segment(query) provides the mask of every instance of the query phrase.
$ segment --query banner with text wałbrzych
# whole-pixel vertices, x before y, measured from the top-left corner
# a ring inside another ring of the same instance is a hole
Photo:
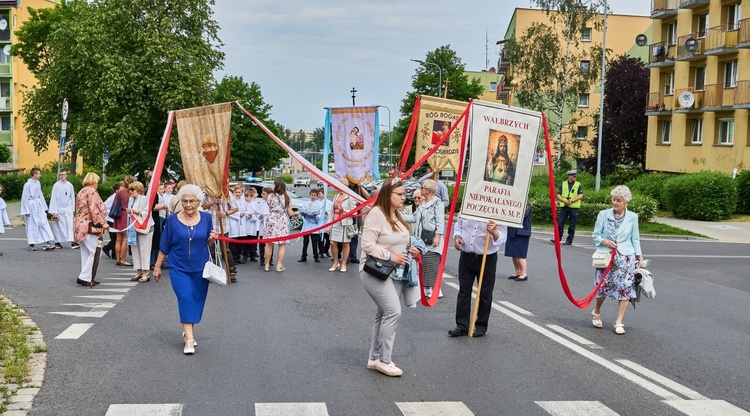
[[[498,223],[510,226],[521,227],[529,188],[536,147],[542,121],[541,113],[484,101],[472,101],[469,116],[468,136],[470,147],[469,166],[460,215],[461,217],[484,221],[493,220]]]
[[[420,101],[419,118],[416,136],[416,160],[420,159],[438,144],[443,137],[464,111],[469,103],[423,95]],[[452,132],[449,139],[443,141],[439,148],[428,160],[428,164],[436,171],[451,169],[457,171],[459,164],[459,159],[463,121]]]

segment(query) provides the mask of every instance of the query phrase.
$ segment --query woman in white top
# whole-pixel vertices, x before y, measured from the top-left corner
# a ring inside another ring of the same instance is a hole
[[[133,222],[134,217],[139,223],[148,220],[148,233],[142,234],[134,231],[135,225],[127,232],[132,233],[136,232],[136,244],[132,247],[133,267],[136,271],[136,275],[129,280],[133,281],[146,282],[150,281],[149,271],[153,229],[154,224],[148,204],[148,200],[144,195],[144,187],[142,183],[138,181],[134,181],[128,187],[130,198],[127,210],[129,225]]]

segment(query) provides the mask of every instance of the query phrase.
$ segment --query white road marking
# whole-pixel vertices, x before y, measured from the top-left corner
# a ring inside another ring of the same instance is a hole
[[[547,327],[554,330],[581,344],[593,349],[602,349],[602,347],[598,345],[593,342],[586,339],[557,325],[548,324]]]
[[[86,318],[100,318],[104,316],[109,310],[101,310],[103,311],[98,311],[76,312],[48,312],[51,314],[79,317]]]
[[[101,279],[103,280],[107,280],[124,281],[130,281],[130,278],[122,277],[123,278],[117,277],[105,277]],[[132,283],[136,283],[138,282],[134,282]]]
[[[93,323],[79,323],[71,325],[54,339],[77,339],[81,337],[87,330],[93,326]]]
[[[72,303],[68,304],[62,304],[65,306],[75,306],[93,308],[112,308],[117,304],[113,303]]]
[[[182,416],[183,404],[111,404],[105,416]]]
[[[445,272],[443,274],[443,278],[450,278],[452,279],[456,277],[454,276],[453,276]]]
[[[105,295],[101,294],[103,295],[80,295],[75,297],[84,298],[95,299],[114,300],[120,300],[125,296],[123,295]]]
[[[328,416],[329,414],[325,403],[255,403],[255,416]]]
[[[464,403],[460,402],[397,402],[396,404],[404,416],[474,416],[474,414]]]
[[[133,270],[134,271],[119,272],[115,272],[109,273],[109,275],[126,276],[133,276],[135,271]]]
[[[101,282],[99,286],[99,287],[106,286],[120,286],[131,287],[135,286],[140,282],[133,282],[127,281],[129,282]]]
[[[91,290],[91,291],[95,293],[102,292],[113,292],[124,293],[128,292],[131,288],[112,288],[100,287],[96,287]]]
[[[534,314],[510,302],[506,301],[499,301],[498,303],[509,308],[514,310],[517,312],[523,314],[521,315],[533,316]]]
[[[697,392],[679,384],[657,373],[629,360],[622,359],[615,361],[643,375],[668,388],[693,400],[708,400],[708,398],[702,395]]]
[[[600,402],[594,401],[535,401],[535,403],[541,407],[551,415],[556,416],[618,416],[618,414]]]
[[[677,401],[662,401],[689,416],[748,416],[750,413],[732,405],[732,404],[722,400],[681,400]]]

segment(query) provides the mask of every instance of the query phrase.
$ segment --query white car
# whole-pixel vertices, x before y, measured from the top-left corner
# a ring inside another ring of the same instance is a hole
[[[298,176],[294,181],[293,186],[296,187],[300,186],[305,187],[310,187],[310,178],[305,176]]]

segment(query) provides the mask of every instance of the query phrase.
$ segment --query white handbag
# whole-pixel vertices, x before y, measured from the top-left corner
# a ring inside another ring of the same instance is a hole
[[[592,267],[597,268],[603,269],[608,267],[611,261],[612,257],[612,252],[603,253],[595,251],[592,256]]]
[[[227,278],[226,271],[222,268],[221,254],[218,241],[214,245],[214,257],[217,263],[214,263],[211,258],[209,248],[209,258],[204,267],[202,277],[210,283],[214,283],[223,286],[227,286]]]

